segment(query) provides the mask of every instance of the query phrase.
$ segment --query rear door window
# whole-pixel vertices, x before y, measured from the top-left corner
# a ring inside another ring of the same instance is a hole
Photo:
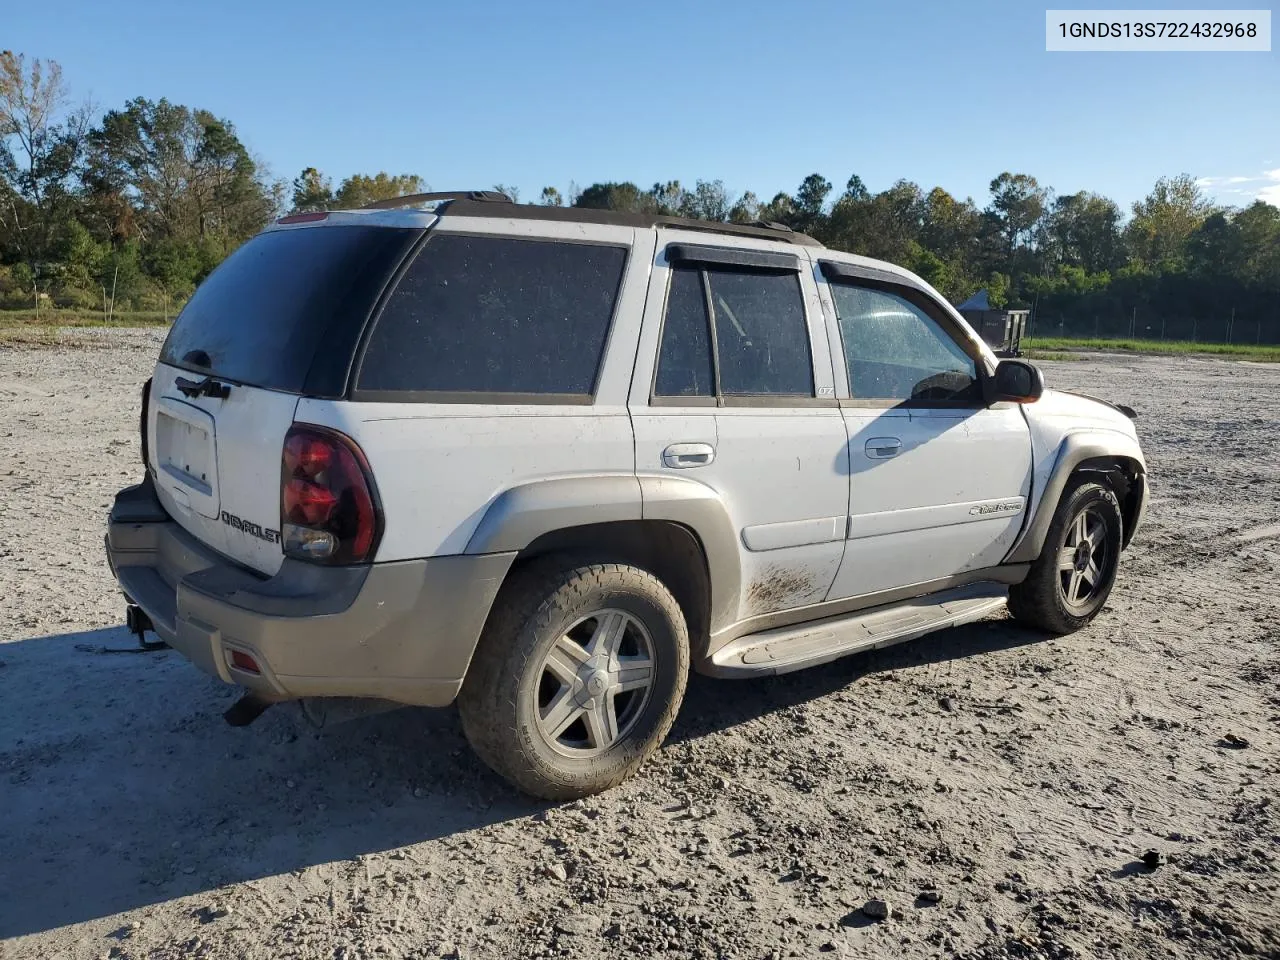
[[[242,245],[200,285],[173,324],[160,354],[164,363],[250,385],[288,392],[340,396],[355,345],[384,285],[423,231],[416,229],[351,226],[322,226],[265,231]],[[324,353],[325,383],[307,383],[317,353]]]
[[[356,394],[366,399],[472,400],[484,395],[577,402],[587,401],[594,393],[628,250],[621,246],[461,234],[432,235],[402,277],[374,326],[356,380]]]
[[[813,369],[799,277],[795,272],[768,273],[727,269],[709,269],[708,274],[716,333],[720,389],[724,396],[766,396],[771,395],[812,397],[814,393]]]
[[[653,390],[653,397],[718,397],[721,405],[731,404],[734,398],[777,398],[777,404],[786,405],[788,399],[814,397],[814,372],[802,292],[797,272],[710,265],[694,267],[673,265]]]

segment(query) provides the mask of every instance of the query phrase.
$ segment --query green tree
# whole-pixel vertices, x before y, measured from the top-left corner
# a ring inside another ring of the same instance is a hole
[[[1252,205],[1235,214],[1232,220],[1240,235],[1239,260],[1232,265],[1233,274],[1242,282],[1258,290],[1280,295],[1280,207],[1257,200]]]
[[[397,198],[427,191],[427,185],[421,177],[412,174],[390,175],[385,172],[380,172],[371,177],[361,174],[352,175],[341,182],[334,199],[334,207],[338,209],[358,209],[375,202]]]
[[[736,201],[730,210],[728,218],[731,223],[747,224],[755,222],[761,219],[761,212],[758,198],[753,192],[747,191]]]
[[[665,183],[656,183],[649,189],[650,210],[655,213],[669,216],[686,215],[681,213],[687,206],[689,201],[687,193],[678,180],[672,180]]]
[[[697,180],[693,191],[686,193],[683,203],[679,210],[680,215],[697,219],[719,222],[728,220],[734,206],[722,180],[710,181]]]
[[[1011,279],[1008,275],[997,271],[991,274],[985,285],[987,290],[990,304],[997,309],[1002,308],[1009,302]]]
[[[1005,242],[1005,248],[1010,258],[1017,249],[1030,241],[1045,212],[1048,199],[1049,191],[1041,187],[1034,176],[1004,172],[991,181],[990,188],[992,198],[991,209]]]
[[[779,192],[766,204],[759,208],[759,219],[765,222],[775,222],[790,225],[796,218],[796,207],[795,200],[785,192]]]
[[[227,252],[259,230],[275,212],[276,196],[230,124],[203,110],[196,110],[161,99],[155,102],[138,97],[119,111],[109,111],[89,136],[90,154],[86,186],[100,198],[116,198],[133,206],[138,235],[144,243],[167,239],[213,238]]]
[[[934,187],[923,199],[921,211],[920,243],[945,260],[960,263],[968,263],[975,254],[981,217],[971,200],[959,201],[941,187]]]
[[[842,199],[854,202],[860,202],[870,199],[870,193],[862,179],[856,174],[851,174],[846,183],[846,187]]]
[[[814,173],[807,176],[800,185],[794,197],[794,208],[789,225],[803,232],[813,232],[821,228],[826,200],[832,189],[832,184],[818,173]]]
[[[564,199],[557,188],[553,186],[547,186],[542,189],[539,201],[541,205],[559,207],[564,205]]]
[[[1180,270],[1185,262],[1187,241],[1213,211],[1213,207],[1190,175],[1182,174],[1172,178],[1159,178],[1149,196],[1133,204],[1133,216],[1125,231],[1125,241],[1132,259],[1149,267],[1165,270]]]
[[[327,210],[333,205],[334,195],[331,180],[314,167],[306,167],[292,182],[292,203],[291,208],[293,212],[310,212]]]
[[[1123,251],[1120,227],[1121,213],[1119,207],[1111,200],[1094,193],[1082,192],[1056,198],[1047,216],[1046,233],[1052,256],[1059,263],[1083,268],[1087,272],[1095,273],[1112,269],[1121,264]]]
[[[641,191],[633,182],[609,182],[592,184],[584,190],[572,205],[579,208],[598,209],[643,213],[655,212],[655,203],[652,196]]]

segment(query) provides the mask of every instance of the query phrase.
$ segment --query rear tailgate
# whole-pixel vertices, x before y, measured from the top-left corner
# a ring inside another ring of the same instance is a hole
[[[206,545],[265,574],[275,574],[283,560],[279,538],[280,457],[285,435],[293,421],[298,396],[256,387],[230,384],[227,397],[185,396],[175,386],[177,379],[193,380],[191,372],[161,363],[154,373],[148,430],[153,472],[161,500],[171,516]]]
[[[301,395],[334,399],[344,395],[348,370],[362,331],[384,287],[422,233],[422,229],[351,222],[270,229],[239,248],[197,290],[173,325],[153,376],[146,427],[150,464],[162,503],[177,522],[209,547],[262,573],[273,575],[284,561],[280,541],[280,475],[283,444]]]

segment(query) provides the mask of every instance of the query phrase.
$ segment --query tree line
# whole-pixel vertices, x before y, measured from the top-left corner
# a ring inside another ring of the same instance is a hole
[[[719,180],[699,180],[689,188],[672,179],[645,189],[627,181],[543,189],[536,203],[672,215],[716,221],[778,223],[813,236],[828,246],[900,264],[919,274],[954,302],[985,288],[996,306],[1034,307],[1043,332],[1086,333],[1151,332],[1151,322],[1174,323],[1173,337],[1225,331],[1239,320],[1237,338],[1280,342],[1280,208],[1259,201],[1241,209],[1215,205],[1188,174],[1163,178],[1127,214],[1113,201],[1092,191],[1059,195],[1029,174],[1004,172],[992,180],[985,206],[904,180],[874,193],[854,174],[838,189],[818,172],[766,201],[749,192],[734,194]],[[87,106],[74,103],[57,64],[0,52],[0,307],[56,306],[113,309],[175,309],[221,260],[275,217],[288,212],[348,208],[429,189],[417,174],[355,174],[336,183],[311,166],[289,183],[279,179],[240,140],[231,121],[199,108],[139,97],[95,117]],[[518,190],[498,184],[495,188],[519,199]]]

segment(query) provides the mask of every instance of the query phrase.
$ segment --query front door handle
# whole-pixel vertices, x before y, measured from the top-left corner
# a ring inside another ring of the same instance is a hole
[[[668,467],[678,469],[698,467],[709,465],[714,461],[715,453],[714,447],[708,443],[677,443],[669,445],[663,452],[662,456],[664,464]]]
[[[901,439],[891,437],[878,437],[867,440],[864,448],[867,456],[873,459],[887,459],[897,456],[901,451]]]

